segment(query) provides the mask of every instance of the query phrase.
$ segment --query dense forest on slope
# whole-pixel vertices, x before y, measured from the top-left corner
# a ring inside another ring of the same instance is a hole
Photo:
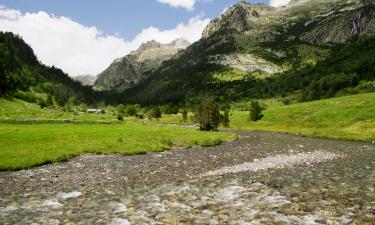
[[[57,103],[62,106],[68,103],[77,104],[84,103],[92,105],[96,104],[100,102],[107,103],[115,103],[120,98],[116,95],[108,92],[95,92],[91,87],[82,85],[80,82],[74,80],[58,68],[46,66],[39,62],[32,49],[18,36],[12,33],[6,32],[0,32],[0,96],[2,97],[11,96],[15,96],[23,98],[28,98],[32,101],[43,101],[43,99],[33,99],[32,93],[28,92],[32,89],[34,92],[46,94],[54,98]]]

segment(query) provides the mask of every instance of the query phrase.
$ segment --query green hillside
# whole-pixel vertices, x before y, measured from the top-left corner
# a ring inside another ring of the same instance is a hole
[[[204,37],[151,73],[148,78],[132,89],[125,91],[126,98],[134,103],[151,104],[180,103],[187,100],[207,95],[221,99],[225,98],[235,101],[252,98],[288,97],[301,102],[329,98],[345,94],[360,93],[368,90],[361,84],[375,79],[375,41],[374,37],[375,5],[371,2],[355,0],[349,2],[340,0],[323,2],[310,1],[302,5],[296,4],[277,12],[265,5],[253,5],[242,2],[234,5],[224,14],[210,23],[207,28]],[[357,15],[362,15],[362,23],[354,20]],[[361,32],[355,32],[355,28],[359,28]],[[239,72],[238,67],[244,70]],[[372,92],[375,88],[370,88]]]
[[[370,93],[366,94],[361,94],[343,97],[284,106],[278,106],[264,110],[264,118],[257,122],[249,122],[248,112],[234,111],[231,118],[232,128],[241,129],[263,131],[284,132],[310,136],[348,140],[367,141],[375,141],[375,93]]]

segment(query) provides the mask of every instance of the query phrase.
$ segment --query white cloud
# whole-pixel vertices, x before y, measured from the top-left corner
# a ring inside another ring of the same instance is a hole
[[[188,10],[193,10],[194,6],[196,2],[196,0],[158,0],[158,2],[162,3],[167,4],[173,7],[180,7],[184,8]]]
[[[274,7],[278,7],[287,5],[291,0],[270,0],[270,5]]]
[[[131,41],[124,40],[118,37],[109,35],[103,35],[97,28],[84,26],[66,17],[57,17],[43,12],[23,14],[16,10],[8,9],[4,7],[0,6],[0,31],[10,31],[20,35],[34,50],[39,59],[44,63],[51,66],[54,65],[62,69],[66,72],[73,76],[84,74],[97,74],[101,72],[115,59],[123,56],[138,48],[141,43],[151,40],[155,40],[165,44],[177,38],[181,37],[193,42],[199,39],[203,30],[210,20],[199,16],[193,18],[187,23],[178,24],[175,28],[168,30],[161,30],[155,27],[150,27],[145,29],[141,32]]]

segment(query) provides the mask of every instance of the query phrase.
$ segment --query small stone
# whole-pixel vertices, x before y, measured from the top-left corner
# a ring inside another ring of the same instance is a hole
[[[111,225],[131,225],[131,224],[128,220],[120,218],[114,218],[113,220],[112,218]]]
[[[77,191],[73,191],[75,192],[65,193],[58,193],[57,198],[61,199],[65,199],[76,198],[82,195],[82,193]]]
[[[57,201],[55,200],[48,200],[44,201],[41,205],[41,207],[51,208],[54,209],[58,209],[63,207],[63,205]]]
[[[116,206],[115,211],[114,209],[114,214],[122,213],[127,211],[127,207],[123,204],[122,203],[118,203]]]

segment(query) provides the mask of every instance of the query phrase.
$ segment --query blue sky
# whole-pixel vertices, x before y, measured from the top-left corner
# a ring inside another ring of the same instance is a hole
[[[9,31],[20,35],[33,49],[40,61],[47,65],[61,68],[71,76],[84,75],[97,75],[105,69],[117,58],[122,57],[137,49],[144,42],[154,40],[164,43],[169,43],[177,38],[184,38],[192,43],[200,39],[202,32],[211,20],[221,15],[221,12],[240,0],[0,0],[0,31]],[[270,0],[272,7],[287,3],[291,0]],[[251,3],[264,3],[268,4],[268,0],[247,0]]]
[[[125,39],[129,40],[133,38],[146,27],[154,26],[163,29],[173,29],[178,23],[190,21],[188,20],[197,15],[209,18],[215,18],[219,16],[223,9],[232,5],[238,0],[226,0],[200,1],[196,2],[193,10],[187,10],[182,7],[171,7],[166,4],[162,4],[156,0],[0,0],[0,5],[4,5],[8,8],[16,9],[24,13],[29,12],[35,12],[42,11],[59,16],[65,16],[86,26],[94,26],[106,34],[117,35]],[[252,0],[251,3],[260,2],[267,2],[264,0]]]

